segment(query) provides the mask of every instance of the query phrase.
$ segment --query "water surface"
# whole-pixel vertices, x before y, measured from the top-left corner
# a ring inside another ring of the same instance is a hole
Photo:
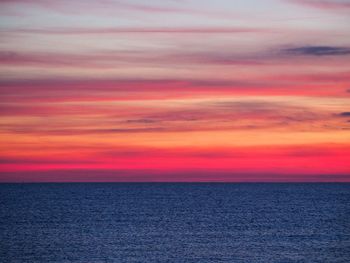
[[[350,262],[350,184],[258,184],[166,183],[115,184],[111,183],[81,183],[77,184],[0,184],[0,262],[205,262]]]

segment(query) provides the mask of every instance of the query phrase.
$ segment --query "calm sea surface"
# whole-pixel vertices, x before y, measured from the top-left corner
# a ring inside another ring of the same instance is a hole
[[[88,184],[0,184],[0,262],[197,262],[350,262],[350,184],[185,184],[177,183],[161,184],[154,183],[132,184],[86,183]]]

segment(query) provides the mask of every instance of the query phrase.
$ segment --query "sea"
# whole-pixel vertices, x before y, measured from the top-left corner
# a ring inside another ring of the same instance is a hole
[[[322,263],[339,262],[350,263],[350,184],[342,183],[42,183],[35,184],[0,184],[0,262],[79,262],[83,263],[106,262],[191,262],[195,263],[218,262],[279,262],[283,263],[296,262],[318,262]]]

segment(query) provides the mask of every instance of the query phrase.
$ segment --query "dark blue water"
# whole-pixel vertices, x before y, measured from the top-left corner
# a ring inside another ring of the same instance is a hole
[[[206,262],[350,262],[350,184],[152,184],[0,184],[0,262]]]

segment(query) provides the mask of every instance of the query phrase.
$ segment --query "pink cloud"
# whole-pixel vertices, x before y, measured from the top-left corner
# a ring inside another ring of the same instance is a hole
[[[229,33],[227,34],[238,33],[262,33],[275,32],[274,30],[263,28],[255,27],[149,27],[145,28],[139,27],[112,27],[106,28],[54,28],[28,29],[24,28],[20,29],[14,29],[10,31],[1,30],[2,33],[18,33],[41,34],[75,34],[114,34],[137,33],[161,33],[194,34],[222,34]]]
[[[350,9],[350,2],[345,0],[334,0],[336,1],[328,0],[287,0],[294,3],[303,5],[315,8],[330,10],[339,10],[341,11],[345,9]]]
[[[212,17],[230,19],[237,18],[238,15],[231,12],[197,9],[189,8],[181,2],[166,3],[161,5],[143,4],[131,3],[127,1],[111,0],[96,0],[75,1],[63,0],[59,1],[51,0],[1,0],[0,3],[4,8],[0,11],[4,15],[23,15],[24,11],[20,6],[29,6],[50,9],[50,10],[67,14],[73,14],[90,13],[96,15],[115,15],[121,13],[121,11],[127,11],[135,13],[141,12],[147,14],[179,14],[181,15],[186,14],[191,16],[195,15],[207,17]]]
[[[26,103],[43,102],[96,101],[115,101],[136,100],[190,98],[217,95],[239,95],[243,96],[258,95],[278,95],[339,96],[343,97],[349,95],[344,85],[335,85],[330,76],[327,76],[328,83],[318,84],[324,80],[318,78],[317,76],[315,81],[313,76],[302,76],[298,80],[298,76],[277,76],[258,82],[250,81],[223,81],[219,79],[126,79],[67,79],[63,78],[43,79],[30,79],[6,80],[0,81],[1,102]],[[289,81],[294,81],[294,84],[288,84]],[[311,83],[307,83],[311,79]],[[334,77],[336,80],[337,74]]]

